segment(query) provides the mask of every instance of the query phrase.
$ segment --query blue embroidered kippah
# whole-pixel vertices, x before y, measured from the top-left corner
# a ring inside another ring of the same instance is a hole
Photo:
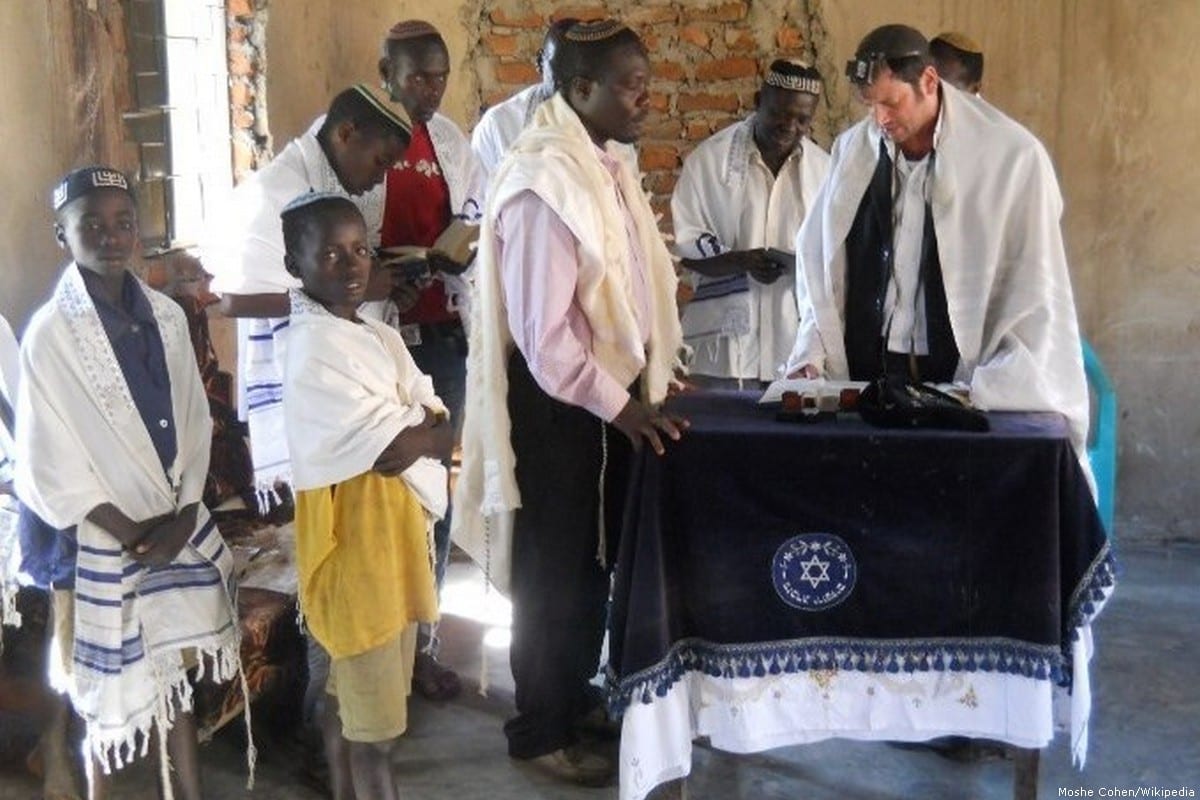
[[[54,189],[51,200],[52,209],[56,212],[74,200],[97,189],[113,188],[125,191],[132,197],[132,191],[128,180],[122,172],[111,167],[95,165],[77,169],[67,174]]]

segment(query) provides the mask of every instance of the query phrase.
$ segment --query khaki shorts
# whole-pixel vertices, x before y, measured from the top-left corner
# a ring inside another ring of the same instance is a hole
[[[74,591],[54,589],[52,595],[53,623],[53,634],[51,640],[48,667],[52,675],[50,684],[57,687],[65,684],[56,682],[54,673],[59,670],[58,676],[69,678],[73,673],[72,667],[74,643]],[[195,647],[182,649],[181,655],[185,671],[191,671],[199,665],[199,655]]]
[[[388,741],[402,735],[407,727],[407,705],[411,687],[417,635],[417,627],[414,623],[383,645],[352,657],[332,660],[325,692],[336,697],[344,738],[351,741],[368,743]]]

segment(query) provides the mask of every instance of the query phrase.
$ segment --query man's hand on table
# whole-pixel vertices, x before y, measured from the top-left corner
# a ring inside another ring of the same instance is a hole
[[[657,455],[664,455],[665,449],[661,434],[665,434],[672,440],[678,441],[690,424],[685,418],[663,413],[631,397],[611,423],[630,440],[635,451],[640,451],[643,441],[647,441]]]

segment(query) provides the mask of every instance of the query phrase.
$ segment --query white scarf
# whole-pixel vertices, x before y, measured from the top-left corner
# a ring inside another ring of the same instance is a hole
[[[378,321],[363,317],[361,325],[335,316],[300,290],[292,290],[288,359],[285,366],[286,391],[284,405],[296,489],[303,490],[334,485],[370,471],[376,459],[403,429],[421,424],[427,408],[444,415],[448,411],[434,391],[431,379],[419,371],[397,331]],[[399,476],[417,497],[433,520],[443,518],[447,504],[447,473],[443,464],[427,456],[417,461]]]
[[[608,151],[620,159],[617,188],[596,153],[596,147],[576,113],[559,94],[539,106],[529,127],[520,135],[491,183],[477,258],[476,299],[470,336],[462,469],[455,487],[454,540],[489,570],[492,582],[504,592],[508,587],[509,528],[495,519],[520,507],[510,435],[507,365],[513,342],[507,321],[495,232],[496,216],[505,203],[523,191],[534,191],[570,229],[578,244],[578,277],[575,299],[592,329],[595,358],[619,385],[628,386],[640,375],[643,401],[654,404],[662,403],[681,363],[679,356],[682,340],[675,300],[676,275],[635,167],[619,145],[609,144]],[[614,192],[618,187],[635,222],[644,258],[651,310],[649,345],[644,348],[634,312],[628,244],[623,216]]]
[[[129,558],[112,535],[86,519],[86,514],[102,503],[112,503],[135,521],[173,512],[200,500],[207,471],[211,432],[208,403],[194,359],[183,312],[170,300],[142,284],[165,348],[179,452],[169,471],[165,473],[77,266],[65,270],[50,301],[33,317],[22,351],[22,380],[19,406],[17,484],[23,502],[55,528],[79,526],[72,675],[64,688],[87,725],[86,752],[110,772],[146,751],[152,727],[163,733],[172,725],[173,705],[190,709],[191,692],[180,651],[193,647],[200,655],[201,670],[221,682],[240,675],[239,636],[232,584],[232,557],[202,503],[189,545],[166,567],[148,571]]]

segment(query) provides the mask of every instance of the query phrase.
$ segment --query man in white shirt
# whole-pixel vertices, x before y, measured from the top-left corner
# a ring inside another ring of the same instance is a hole
[[[307,132],[296,138],[271,162],[235,189],[225,220],[213,227],[213,240],[205,247],[204,264],[213,272],[212,290],[221,295],[220,312],[238,319],[238,389],[239,417],[248,421],[256,487],[264,508],[277,484],[289,484],[291,476],[282,416],[281,379],[289,304],[287,292],[299,282],[285,270],[280,212],[293,198],[310,191],[329,191],[351,196],[367,222],[368,229],[377,245],[384,205],[382,185],[388,169],[402,157],[409,142],[411,126],[404,114],[362,83],[336,95],[327,114],[317,119]],[[379,270],[369,299],[386,298],[391,272]]]
[[[797,238],[802,323],[787,367],[789,375],[870,381],[885,373],[907,380],[964,383],[976,407],[993,410],[1056,411],[1067,417],[1075,450],[1083,454],[1089,414],[1078,327],[1060,226],[1062,198],[1048,153],[1030,132],[994,108],[940,80],[924,36],[910,27],[890,24],[867,34],[848,66],[848,74],[870,115],[841,135],[833,146],[830,174]]]
[[[677,247],[685,267],[700,276],[695,298],[683,311],[684,338],[696,351],[690,374],[696,384],[711,386],[739,386],[748,381],[756,386],[777,378],[795,340],[798,323],[794,260],[786,257],[793,249],[796,233],[827,172],[830,157],[808,137],[823,83],[818,70],[800,61],[780,59],[773,62],[756,97],[756,110],[750,117],[724,129],[700,144],[686,159],[671,200]]]
[[[552,64],[553,55],[561,43],[562,34],[578,21],[572,17],[557,20],[548,28],[542,45],[535,57],[535,65],[542,79],[539,83],[530,86],[504,101],[489,108],[483,115],[472,133],[471,145],[484,176],[484,186],[509,148],[532,118],[533,113],[540,104],[553,95],[555,88]]]

